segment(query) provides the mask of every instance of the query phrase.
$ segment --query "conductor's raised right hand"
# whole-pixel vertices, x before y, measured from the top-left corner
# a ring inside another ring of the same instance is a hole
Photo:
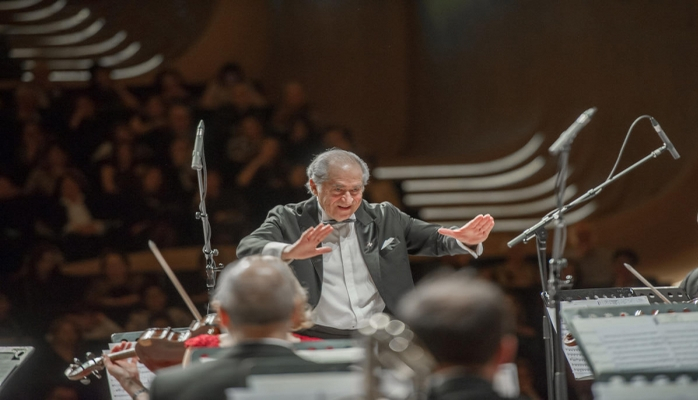
[[[333,250],[328,247],[317,247],[333,230],[333,226],[320,223],[319,225],[307,229],[296,242],[286,247],[282,253],[282,259],[286,261],[293,260],[301,260],[311,258],[323,254],[331,252]]]

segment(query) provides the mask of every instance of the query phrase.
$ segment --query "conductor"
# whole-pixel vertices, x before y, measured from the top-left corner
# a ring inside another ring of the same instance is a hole
[[[300,282],[308,291],[310,304],[314,309],[315,326],[302,334],[329,339],[346,338],[366,324],[369,317],[379,312],[393,313],[400,298],[414,287],[408,255],[438,256],[468,253],[476,257],[482,253],[482,242],[486,240],[494,225],[494,219],[489,215],[479,215],[463,226],[448,229],[410,217],[388,202],[376,204],[363,200],[363,192],[369,177],[369,169],[365,162],[353,152],[331,149],[316,156],[307,169],[307,186],[313,197],[305,201],[273,208],[261,226],[240,242],[237,251],[238,258],[255,254],[278,256],[290,264]]]

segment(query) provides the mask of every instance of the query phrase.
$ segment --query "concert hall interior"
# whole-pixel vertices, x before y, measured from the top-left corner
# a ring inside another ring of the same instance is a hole
[[[207,266],[235,262],[238,244],[260,226],[274,206],[309,200],[307,168],[314,156],[331,147],[353,152],[366,162],[371,174],[362,197],[370,203],[390,202],[409,216],[447,227],[460,227],[481,213],[495,218],[481,256],[474,247],[437,258],[410,254],[408,268],[415,283],[444,266],[464,271],[501,289],[501,301],[513,309],[518,350],[513,362],[518,368],[520,399],[548,398],[542,322],[545,312],[534,234],[510,247],[506,245],[558,206],[573,201],[647,156],[646,161],[562,215],[567,227],[563,255],[569,263],[560,275],[574,277],[567,289],[636,288],[645,286],[622,265],[628,262],[655,286],[677,286],[698,264],[698,1],[590,0],[579,2],[536,0],[426,0],[404,1],[344,0],[10,0],[0,2],[0,348],[31,346],[34,352],[3,384],[0,374],[0,399],[112,399],[106,378],[84,385],[67,379],[64,372],[76,357],[84,361],[85,350],[101,355],[115,333],[188,326],[194,318],[147,245],[155,242],[200,313],[206,316],[209,298]],[[591,399],[590,383],[569,375],[569,399]],[[207,220],[200,220],[200,177],[205,177]],[[192,169],[192,154],[202,142],[204,171]],[[218,251],[208,259],[202,224],[210,223],[210,245]],[[390,283],[384,270],[382,282],[375,282],[372,293],[390,303],[381,286]],[[555,232],[551,221],[546,260],[551,257]],[[388,240],[373,254],[406,243]],[[562,158],[548,150],[564,138]],[[203,121],[203,139],[195,145],[198,122]],[[563,194],[555,193],[560,180],[567,184]],[[315,219],[329,211],[315,208]]]

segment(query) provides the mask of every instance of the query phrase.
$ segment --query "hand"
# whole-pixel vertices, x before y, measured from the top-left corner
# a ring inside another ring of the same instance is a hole
[[[317,247],[333,230],[333,226],[320,223],[317,226],[307,229],[295,243],[285,248],[282,254],[282,259],[287,260],[301,260],[311,258],[315,256],[331,252],[333,250],[328,247]]]
[[[466,224],[462,228],[454,229],[441,228],[437,231],[442,235],[452,237],[467,245],[476,245],[486,240],[494,225],[494,219],[488,214],[484,215],[480,214]]]
[[[105,357],[102,359],[107,370],[121,385],[124,389],[131,395],[144,386],[141,382],[137,364],[137,359],[134,357],[124,360],[112,361],[109,357]],[[116,346],[110,353],[113,353],[131,348],[134,344],[125,342]]]

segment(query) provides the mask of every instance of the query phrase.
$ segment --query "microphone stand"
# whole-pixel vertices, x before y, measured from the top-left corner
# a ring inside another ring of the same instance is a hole
[[[562,204],[566,184],[568,161],[570,147],[569,143],[564,146],[559,159],[559,173],[556,191],[558,205],[556,209],[550,212],[537,223],[507,243],[510,248],[521,242],[527,243],[531,238],[536,237],[537,253],[544,299],[548,306],[553,303],[555,310],[555,325],[558,334],[553,335],[549,323],[544,315],[544,338],[546,342],[546,365],[548,381],[548,398],[552,400],[567,400],[567,386],[565,370],[565,360],[562,345],[560,302],[560,271],[566,267],[567,260],[561,257],[565,236],[565,225],[563,217],[566,212],[598,195],[604,188],[619,178],[653,158],[657,157],[666,150],[668,145],[664,144],[643,158],[579,197],[566,205]],[[556,222],[553,252],[549,268],[546,260],[547,234],[545,227],[552,222]],[[548,275],[547,283],[543,278]]]
[[[216,283],[216,273],[223,269],[223,263],[216,264],[214,257],[219,255],[218,250],[211,247],[211,228],[206,210],[205,197],[206,196],[207,184],[205,154],[202,146],[200,151],[201,165],[191,165],[197,171],[197,175],[200,198],[199,210],[195,214],[195,218],[201,220],[203,229],[204,241],[203,251],[206,261],[207,287],[209,298],[212,299]],[[207,306],[207,313],[210,313],[210,302]],[[199,126],[203,128],[203,120]]]

